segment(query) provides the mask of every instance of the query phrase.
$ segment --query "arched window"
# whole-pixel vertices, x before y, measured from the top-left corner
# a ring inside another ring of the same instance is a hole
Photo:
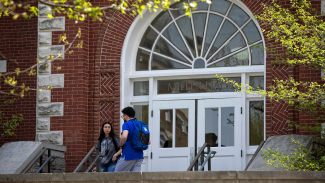
[[[259,31],[252,18],[248,15],[237,5],[225,0],[214,0],[210,6],[202,2],[198,3],[197,10],[193,11],[191,18],[187,17],[181,9],[183,2],[173,4],[171,8],[176,9],[160,13],[150,24],[144,34],[139,45],[136,61],[136,71],[164,70],[177,69],[196,69],[222,67],[249,66],[254,65],[264,65],[264,59],[263,42]]]

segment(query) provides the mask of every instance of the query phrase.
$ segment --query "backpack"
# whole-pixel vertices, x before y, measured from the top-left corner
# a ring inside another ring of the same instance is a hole
[[[150,136],[149,129],[147,125],[143,122],[141,121],[137,121],[135,118],[133,121],[134,128],[133,137],[132,135],[131,145],[134,149],[139,150],[146,150],[148,147]]]

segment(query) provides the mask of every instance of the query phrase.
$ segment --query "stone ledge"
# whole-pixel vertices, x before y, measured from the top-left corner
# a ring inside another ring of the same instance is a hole
[[[36,132],[36,141],[39,142],[51,143],[53,144],[62,145],[63,143],[63,131],[51,131],[49,132]]]
[[[37,76],[37,84],[39,88],[42,87],[46,87],[50,85],[52,85],[52,88],[63,88],[64,86],[64,74],[53,74],[51,75],[41,75]]]
[[[48,18],[39,18],[38,21],[38,27],[39,31],[64,31],[65,29],[65,17],[56,17],[52,19]]]
[[[57,103],[46,103],[38,104],[37,107],[36,111],[37,113],[37,117],[42,117],[59,116],[63,116],[64,110],[64,104],[63,102],[59,102]]]
[[[51,74],[51,66],[52,64],[51,63],[45,63],[44,61],[44,63],[37,66],[38,75],[39,74],[48,74],[46,75]],[[49,65],[46,69],[46,66],[47,64]]]
[[[0,182],[37,182],[37,181],[46,183],[73,182],[81,182],[85,183],[100,182],[112,183],[123,182],[133,182],[152,183],[156,182],[181,183],[211,183],[226,183],[266,183],[284,183],[306,182],[310,183],[323,182],[325,181],[325,172],[310,172],[268,171],[259,172],[237,171],[213,171],[209,172],[205,171],[201,172],[185,172],[130,172],[108,173],[100,173],[96,172],[86,173],[82,173],[40,174],[0,175]]]

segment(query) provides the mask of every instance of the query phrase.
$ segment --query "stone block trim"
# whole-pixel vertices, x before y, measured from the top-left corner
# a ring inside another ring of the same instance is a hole
[[[38,45],[41,46],[45,46],[52,45],[52,32],[39,32],[38,35]]]
[[[37,118],[36,125],[36,131],[50,131],[50,117],[45,117],[47,118]]]
[[[39,75],[37,78],[37,85],[39,88],[42,87],[46,87],[50,85],[52,85],[53,88],[63,88],[64,86],[64,74],[53,74],[51,75]]]
[[[49,18],[39,18],[39,22],[38,27],[39,27],[39,31],[64,31],[65,29],[65,17],[56,17],[51,19]]]
[[[63,116],[63,110],[64,106],[63,102],[58,102],[60,103],[42,103],[37,105],[37,117],[46,116]]]
[[[43,60],[47,59],[48,56],[52,53],[52,54],[54,57],[58,56],[58,52],[60,52],[60,53],[63,57],[64,59],[64,49],[65,51],[64,45],[55,45],[57,46],[53,46],[39,47],[38,50],[38,56],[37,54],[38,59]]]
[[[62,145],[63,143],[63,131],[51,131],[49,132],[36,132],[36,141],[40,142],[44,142],[53,144]]]
[[[38,9],[39,17],[47,17],[49,13],[51,15],[52,15],[52,11],[51,7],[40,3],[38,5]]]
[[[38,73],[39,74],[51,74],[51,64],[49,63],[44,63],[42,64],[37,67]],[[47,67],[46,69],[46,65],[50,65]]]
[[[51,90],[44,90],[41,92],[37,91],[37,98],[38,102],[51,102]]]

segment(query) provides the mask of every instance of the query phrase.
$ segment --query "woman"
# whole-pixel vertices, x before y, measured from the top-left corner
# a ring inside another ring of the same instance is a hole
[[[122,152],[123,151],[118,148],[118,143],[119,145],[120,141],[115,134],[113,128],[112,124],[108,122],[106,122],[102,125],[100,135],[98,139],[97,147],[98,147],[100,152],[104,155],[101,159],[99,165],[100,171],[105,172],[114,172],[116,166],[117,158]]]

